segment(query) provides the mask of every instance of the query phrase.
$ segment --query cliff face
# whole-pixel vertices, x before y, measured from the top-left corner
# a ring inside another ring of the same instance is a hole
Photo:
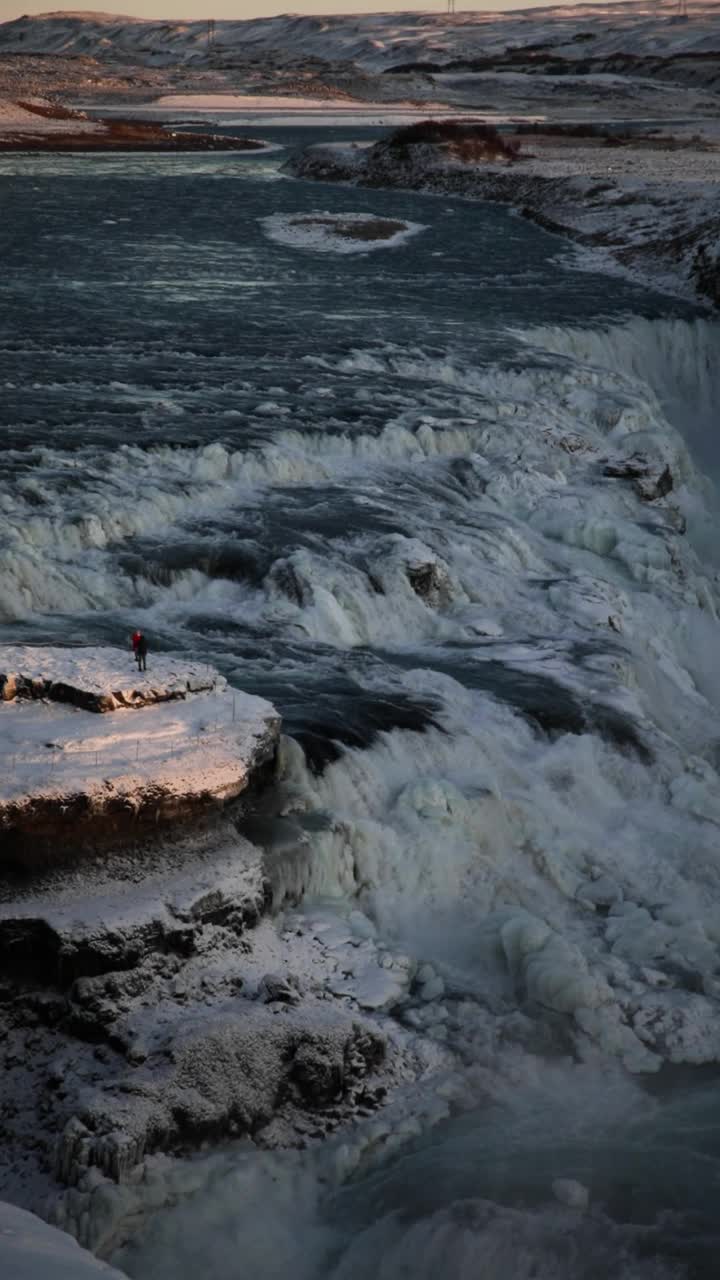
[[[0,705],[0,1059],[4,1106],[0,1155],[0,1192],[48,1214],[88,1246],[106,1252],[131,1234],[146,1193],[143,1178],[156,1159],[193,1153],[202,1143],[248,1135],[263,1146],[301,1145],[380,1108],[390,1088],[426,1068],[387,1037],[379,1012],[406,994],[414,977],[408,958],[381,955],[371,922],[355,911],[355,929],[321,918],[293,923],[289,904],[300,896],[311,853],[301,824],[283,818],[279,851],[265,850],[239,835],[240,816],[227,811],[211,822],[184,826],[272,775],[281,721],[268,702],[230,690],[218,672],[150,654],[147,673],[134,673],[131,654],[116,650],[23,649],[0,653],[4,695]],[[34,1278],[23,1256],[10,1255],[11,1273]],[[78,1276],[83,1275],[83,1255],[68,1243]],[[5,1261],[0,1202],[0,1273]],[[271,917],[283,908],[281,930]]]
[[[163,1155],[183,1158],[205,1143],[250,1135],[258,1147],[302,1146],[352,1121],[375,1114],[391,1090],[428,1069],[397,1027],[391,1032],[381,1010],[407,996],[414,974],[408,958],[388,956],[374,944],[372,923],[356,910],[348,927],[331,912],[293,917],[283,877],[265,851],[245,840],[226,816],[207,830],[153,841],[142,849],[111,850],[74,867],[54,867],[17,883],[0,883],[0,1067],[3,1073],[3,1140],[0,1144],[0,1193],[41,1210],[91,1248],[106,1254],[134,1232],[147,1195],[146,1177],[160,1176],[155,1202],[159,1206],[174,1193],[163,1172],[183,1165],[163,1161]],[[281,927],[271,916],[283,906]]]
[[[6,649],[0,653],[0,762],[3,766],[0,784],[0,869],[21,871],[69,860],[87,848],[139,840],[163,825],[196,821],[259,783],[272,762],[279,737],[280,719],[269,702],[229,689],[223,677],[213,669],[151,654],[148,672],[134,672],[131,654],[111,649],[61,650],[62,649]]]

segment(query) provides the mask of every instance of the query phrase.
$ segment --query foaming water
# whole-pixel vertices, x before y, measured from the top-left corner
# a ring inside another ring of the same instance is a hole
[[[3,433],[0,619],[8,639],[119,642],[140,622],[156,647],[214,661],[236,684],[275,700],[287,730],[266,830],[275,898],[303,928],[317,908],[342,921],[361,912],[368,938],[405,957],[413,978],[406,996],[377,1016],[383,1031],[426,1064],[385,1111],[342,1137],[297,1153],[265,1153],[243,1146],[196,1162],[159,1164],[146,1203],[125,1206],[137,1239],[119,1258],[134,1277],[278,1278],[521,1277],[653,1280],[709,1275],[717,1197],[717,1106],[697,1072],[718,1062],[720,807],[717,652],[720,594],[712,544],[719,325],[633,286],[567,269],[557,241],[499,209],[395,193],[323,189],[322,207],[420,222],[424,233],[383,253],[340,258],[267,240],[262,219],[318,209],[318,186],[280,180],[275,156],[102,159],[14,161],[5,214],[16,235],[0,332]],[[604,466],[640,452],[654,475],[670,468],[672,493],[650,502]],[[560,1202],[554,1180],[579,1180],[591,1197],[588,1213]],[[673,1095],[666,1072],[689,1072]]]

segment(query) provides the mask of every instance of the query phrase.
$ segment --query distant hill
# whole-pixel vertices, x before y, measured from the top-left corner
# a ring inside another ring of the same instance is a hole
[[[554,7],[497,13],[465,12],[457,14],[405,13],[316,16],[287,16],[216,23],[213,50],[208,47],[207,21],[151,21],[104,13],[60,12],[21,18],[0,25],[0,54],[88,55],[98,59],[154,65],[197,65],[254,53],[282,58],[313,57],[331,62],[351,61],[370,71],[427,64],[438,66],[498,55],[512,49],[549,54],[573,61],[621,56],[647,58],[720,53],[720,5],[717,0],[688,0],[689,21],[676,21],[677,0],[623,0],[617,3]]]

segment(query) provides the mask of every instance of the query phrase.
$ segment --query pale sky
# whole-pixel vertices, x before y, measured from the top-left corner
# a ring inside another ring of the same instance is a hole
[[[419,11],[426,12],[443,12],[447,9],[444,0],[412,0],[408,3],[393,3],[387,0],[308,0],[304,4],[290,0],[117,0],[117,5],[104,0],[98,0],[94,11],[116,12],[137,17],[171,19],[200,19],[211,17],[218,19],[238,19],[287,13],[323,14],[342,13]],[[77,12],[71,0],[54,5],[52,0],[0,0],[0,22],[28,14],[43,13],[64,8]],[[487,4],[467,4],[457,0],[457,9],[494,11],[547,6],[552,0],[488,0]],[[555,0],[555,5],[575,4],[578,0]],[[602,3],[607,0],[584,0],[585,4]]]

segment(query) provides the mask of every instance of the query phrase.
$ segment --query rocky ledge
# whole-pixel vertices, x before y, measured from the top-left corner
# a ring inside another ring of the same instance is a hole
[[[262,699],[230,689],[222,676],[211,668],[153,655],[146,673],[135,672],[131,653],[114,648],[73,650],[26,647],[0,651],[0,831],[2,835],[0,871],[27,871],[46,862],[67,861],[84,849],[141,839],[165,824],[193,821],[253,788],[272,765],[280,733],[280,718],[272,705]]]
[[[307,1145],[355,1120],[372,1117],[385,1100],[442,1061],[442,1049],[428,1057],[384,1012],[407,995],[414,976],[410,959],[379,948],[371,922],[356,911],[346,921],[331,911],[295,915],[271,857],[241,836],[227,814],[209,829],[155,842],[151,850],[116,851],[85,859],[81,866],[48,869],[21,886],[0,882],[0,1068],[3,1074],[3,1109],[0,1118],[0,1194],[40,1211],[94,1249],[106,1254],[126,1237],[141,1206],[147,1174],[156,1160],[183,1158],[210,1143],[218,1146],[244,1136],[263,1148]]]

